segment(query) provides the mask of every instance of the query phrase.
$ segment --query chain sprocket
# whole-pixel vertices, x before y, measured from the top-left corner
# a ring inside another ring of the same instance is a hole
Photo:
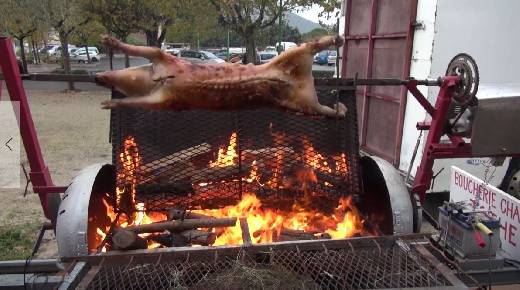
[[[453,95],[453,99],[456,104],[463,106],[467,105],[475,99],[478,90],[479,80],[479,73],[478,68],[474,59],[469,55],[465,53],[460,53],[455,56],[450,62],[448,67],[446,71],[446,76],[459,76],[461,80],[457,87],[454,91]]]

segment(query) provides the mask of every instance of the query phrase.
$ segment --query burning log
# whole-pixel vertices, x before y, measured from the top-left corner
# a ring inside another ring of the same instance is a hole
[[[191,244],[195,244],[204,246],[208,246],[213,244],[216,240],[217,236],[215,233],[202,231],[200,230],[186,230],[188,231],[184,231],[177,233],[182,237],[183,237],[186,243]]]
[[[198,219],[211,219],[215,217],[208,216],[201,214],[189,211],[187,211],[179,209],[170,209],[167,215],[169,220]]]
[[[114,250],[126,250],[147,249],[147,240],[141,237],[135,232],[129,230],[123,229],[118,229],[112,237],[112,246]]]
[[[284,241],[303,240],[313,240],[318,239],[313,233],[302,231],[304,230],[298,230],[283,228],[280,232],[280,233],[276,239],[278,241]]]
[[[261,165],[258,167],[263,167],[262,164],[265,164],[266,167],[275,167],[274,161],[275,163],[276,156],[282,156],[282,158],[294,154],[293,148],[280,146],[281,147],[271,147],[253,150],[247,150],[249,149],[244,150],[241,154],[242,159],[244,163],[251,164],[255,160]],[[272,162],[274,164],[268,164]]]
[[[215,243],[217,236],[215,233],[198,230],[187,230],[185,231],[177,232],[169,233],[169,232],[158,234],[154,234],[147,237],[147,239],[161,244],[166,247],[179,247],[192,245],[194,244],[204,246],[209,246]]]
[[[252,242],[249,230],[249,227],[247,222],[247,218],[243,217],[242,216],[239,220],[242,234],[242,238],[244,245],[248,246],[252,245]]]
[[[129,226],[124,229],[137,233],[147,233],[162,232],[167,230],[171,232],[176,232],[200,228],[207,228],[230,227],[235,226],[237,218],[214,218],[210,219],[186,219],[181,221],[179,220],[156,222],[154,223],[130,226]]]
[[[283,228],[280,232],[280,234],[276,237],[275,238],[276,241],[287,241],[306,240],[329,239],[331,239],[331,236],[327,233],[310,232],[306,232],[302,230],[298,230]]]
[[[250,165],[241,164],[243,169],[239,170],[239,165],[233,165],[221,167],[210,167],[202,169],[196,172],[191,172],[191,182],[195,183],[203,181],[204,182],[221,181],[233,179],[243,177],[248,175],[250,170]]]
[[[157,170],[163,169],[164,167],[171,166],[177,163],[181,162],[183,163],[193,158],[211,152],[211,145],[207,143],[203,143],[174,153],[162,158],[143,165],[141,167],[140,173],[144,175],[150,174]]]

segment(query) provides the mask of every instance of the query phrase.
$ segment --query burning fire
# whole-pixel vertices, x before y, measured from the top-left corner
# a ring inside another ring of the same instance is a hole
[[[230,138],[230,141],[226,151],[224,148],[220,148],[218,152],[217,160],[213,162],[209,161],[209,167],[224,167],[228,166],[235,165],[237,160],[238,160],[238,155],[236,151],[237,141],[237,136],[236,132],[233,132]]]
[[[363,222],[353,206],[350,198],[341,199],[339,204],[332,215],[327,215],[317,211],[306,208],[299,204],[294,205],[291,212],[287,212],[271,209],[263,209],[261,202],[253,193],[243,194],[242,200],[236,205],[225,207],[221,209],[196,210],[195,212],[218,218],[227,217],[247,217],[249,229],[253,243],[263,243],[275,241],[278,236],[283,235],[283,229],[302,230],[309,233],[325,233],[329,234],[331,238],[346,238],[362,233],[363,226]],[[222,230],[217,230],[218,237],[214,245],[242,244],[242,233],[239,223],[235,227],[225,228]]]
[[[293,177],[298,189],[305,193],[303,197],[288,210],[272,209],[263,207],[260,199],[253,192],[245,193],[237,204],[218,209],[195,210],[195,212],[217,218],[232,217],[246,217],[253,243],[261,243],[277,241],[287,230],[298,230],[318,236],[327,234],[331,238],[345,238],[364,233],[364,222],[350,198],[341,198],[332,213],[324,213],[310,207],[314,193],[307,183],[317,184],[318,180],[315,172],[328,173],[333,173],[337,175],[346,175],[348,160],[344,154],[327,157],[317,152],[308,139],[303,140],[304,155],[299,161],[306,165],[295,172]],[[119,157],[121,169],[117,176],[116,202],[117,208],[121,211],[118,218],[113,207],[103,199],[109,218],[113,221],[117,219],[116,225],[120,227],[145,224],[166,220],[166,214],[158,212],[147,212],[145,203],[136,203],[135,195],[142,161],[135,138],[129,136],[124,143],[124,147]],[[242,177],[242,181],[248,184],[256,184],[270,188],[284,188],[287,182],[282,180],[284,176],[283,168],[285,155],[293,152],[289,151],[274,151],[270,157],[275,163],[269,163],[271,176],[264,180],[265,184],[261,183],[263,172],[259,168],[265,169],[266,164],[256,159],[247,161],[250,166],[249,173]],[[229,140],[229,144],[220,148],[215,160],[209,162],[208,167],[222,167],[235,166],[238,162],[239,155],[237,151],[237,133],[232,133]],[[239,223],[233,227],[212,230],[217,234],[217,239],[214,245],[242,244],[242,233]],[[109,230],[109,227],[98,227],[96,231],[96,240],[101,244]],[[283,136],[274,135],[277,144],[285,144]],[[149,240],[148,247],[152,249],[161,245]],[[201,187],[206,186],[212,182],[204,182],[197,184]],[[330,187],[335,185],[325,181],[324,185]],[[140,234],[142,238],[150,234]]]

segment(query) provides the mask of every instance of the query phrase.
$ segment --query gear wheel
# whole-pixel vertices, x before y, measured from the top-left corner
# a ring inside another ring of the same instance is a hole
[[[454,91],[453,95],[453,99],[456,104],[463,106],[470,104],[475,98],[478,90],[479,80],[479,74],[477,65],[473,58],[469,55],[465,53],[460,53],[453,58],[450,62],[448,67],[446,71],[446,76],[459,76],[461,80],[457,87]]]

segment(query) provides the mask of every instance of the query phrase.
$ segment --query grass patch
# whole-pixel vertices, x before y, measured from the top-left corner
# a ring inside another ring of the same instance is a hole
[[[29,224],[15,225],[6,225],[0,226],[0,260],[9,260],[26,259],[31,253],[34,242],[37,234],[38,224],[28,223]]]
[[[222,272],[209,275],[198,285],[193,289],[211,289],[236,290],[240,289],[261,290],[274,290],[278,289],[293,290],[314,290],[321,289],[312,279],[299,277],[284,269],[277,267],[262,267],[260,266],[252,267],[235,260],[230,269]]]

